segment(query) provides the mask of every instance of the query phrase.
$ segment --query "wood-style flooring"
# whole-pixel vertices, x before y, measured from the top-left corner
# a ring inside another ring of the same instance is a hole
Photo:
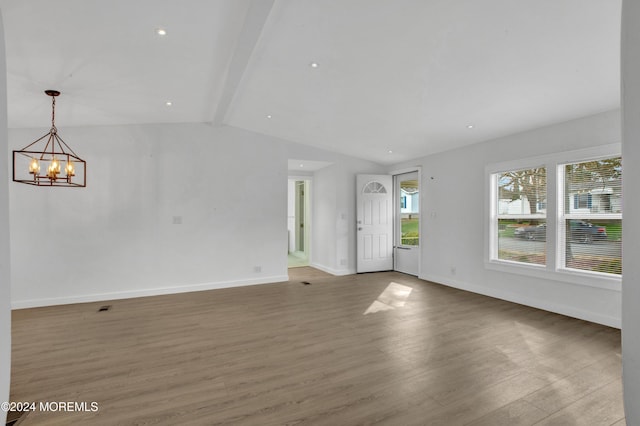
[[[335,277],[309,268],[290,269],[290,282],[192,293],[13,311],[12,401],[98,403],[98,411],[53,412],[34,411],[20,425],[350,425],[369,424],[400,425],[624,425],[621,377],[621,348],[618,330],[434,284],[395,272]],[[113,305],[109,311],[97,312],[101,305]]]

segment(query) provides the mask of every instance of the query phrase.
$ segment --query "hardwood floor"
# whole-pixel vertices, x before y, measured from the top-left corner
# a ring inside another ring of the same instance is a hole
[[[422,281],[397,272],[336,277],[308,268],[291,269],[289,282],[203,292],[13,311],[13,357],[11,401],[98,402],[98,411],[63,412],[37,411],[30,413],[21,425],[250,425],[310,424],[329,425],[381,424],[396,425],[624,425],[619,330],[598,325]],[[101,305],[113,305],[107,312],[97,312]]]

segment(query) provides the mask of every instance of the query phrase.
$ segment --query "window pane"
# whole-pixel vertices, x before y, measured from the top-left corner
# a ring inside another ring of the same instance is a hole
[[[522,170],[510,171],[497,174],[498,247],[497,258],[501,260],[505,260],[542,265],[546,265],[546,169],[541,167]]]
[[[524,170],[505,172],[498,174],[498,214],[501,216],[511,215],[546,216],[546,168],[534,168]]]
[[[596,214],[621,213],[622,207],[622,172],[621,157],[565,165],[565,214]]]
[[[400,182],[400,188],[401,194],[400,198],[401,218],[401,245],[419,245],[419,192],[417,180],[404,180]]]
[[[563,223],[564,227],[565,263],[566,268],[621,275],[622,271],[621,247],[622,243],[622,167],[621,156],[603,159],[564,165],[564,214],[569,216],[564,218]]]
[[[593,220],[592,222],[571,219],[566,221],[566,268],[621,275],[622,271],[622,220]]]
[[[544,265],[546,264],[546,222],[536,220],[520,221],[513,219],[498,219],[498,259],[505,260]]]

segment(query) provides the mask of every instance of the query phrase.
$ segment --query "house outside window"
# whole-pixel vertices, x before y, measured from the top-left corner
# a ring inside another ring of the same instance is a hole
[[[577,211],[586,209],[590,210],[592,205],[592,194],[588,193],[583,193],[581,194],[573,194],[573,205],[570,205],[570,210]]]
[[[419,191],[417,185],[417,181],[413,180],[400,181],[401,227],[401,244],[415,246],[419,245]]]

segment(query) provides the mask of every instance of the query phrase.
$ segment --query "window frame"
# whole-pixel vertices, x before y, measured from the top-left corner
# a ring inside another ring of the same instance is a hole
[[[596,276],[611,277],[616,277],[621,278],[622,274],[618,275],[594,271],[583,270],[575,268],[571,268],[566,265],[566,241],[567,237],[566,226],[566,221],[571,220],[619,220],[622,222],[623,216],[623,212],[617,213],[588,213],[584,212],[566,213],[565,196],[565,165],[602,160],[617,157],[621,157],[621,154],[613,154],[566,162],[557,164],[557,199],[557,222],[558,226],[557,239],[557,269],[563,272],[585,274]],[[588,209],[592,207],[592,194],[580,194],[583,195],[588,195]],[[623,170],[623,178],[624,180],[624,168]],[[579,206],[575,209],[581,209]]]
[[[502,272],[532,276],[544,279],[600,288],[617,291],[621,291],[621,275],[617,275],[569,268],[564,268],[564,241],[560,234],[564,228],[560,220],[567,219],[562,210],[564,201],[558,199],[564,195],[559,189],[559,184],[564,182],[564,176],[560,181],[559,170],[566,164],[597,160],[610,157],[621,156],[621,143],[615,143],[591,148],[556,153],[488,164],[485,168],[485,206],[484,213],[486,226],[484,227],[485,241],[485,268]],[[497,174],[509,171],[529,169],[545,167],[547,172],[547,189],[546,222],[547,226],[546,247],[546,265],[542,265],[498,259],[498,201]]]

